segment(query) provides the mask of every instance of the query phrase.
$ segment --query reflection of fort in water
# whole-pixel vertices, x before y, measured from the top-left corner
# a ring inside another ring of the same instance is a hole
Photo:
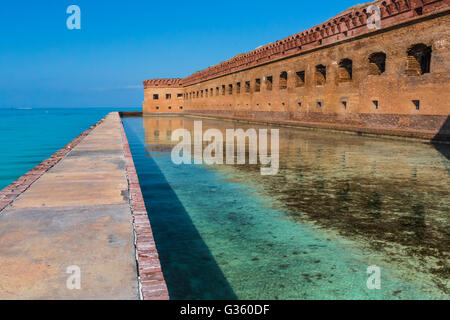
[[[259,195],[271,200],[271,206],[284,210],[289,219],[311,222],[327,229],[335,230],[340,234],[363,243],[375,250],[393,250],[393,246],[397,246],[403,250],[390,255],[401,262],[416,261],[417,257],[427,257],[418,269],[428,272],[438,273],[444,279],[449,277],[448,252],[450,245],[448,235],[449,222],[447,216],[450,205],[448,198],[448,186],[450,182],[450,163],[446,157],[429,145],[336,133],[284,128],[280,128],[280,173],[272,177],[261,177],[258,166],[246,165],[219,165],[207,167],[227,173],[234,173],[232,181],[255,184]],[[171,141],[171,133],[180,127],[192,131],[195,120],[203,120],[203,131],[214,128],[224,131],[228,129],[268,128],[238,122],[198,119],[183,116],[157,117],[143,117],[148,153],[169,152],[176,143]]]

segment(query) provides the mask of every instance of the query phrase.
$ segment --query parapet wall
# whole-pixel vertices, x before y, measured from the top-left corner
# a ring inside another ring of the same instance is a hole
[[[352,8],[321,25],[260,48],[194,74],[184,79],[157,79],[144,81],[145,91],[144,113],[165,112],[175,112],[167,108],[169,101],[154,100],[153,94],[175,93],[183,97],[177,102],[184,107],[178,110],[194,114],[261,120],[291,121],[300,123],[337,125],[358,128],[384,129],[445,135],[450,133],[450,129],[447,118],[450,113],[450,23],[449,16],[450,0],[405,0],[399,1],[377,1]],[[381,29],[368,28],[367,22],[372,13],[372,5],[377,5],[381,14]]]
[[[162,87],[166,88],[173,87],[181,87],[181,83],[182,79],[178,78],[173,78],[175,79],[154,79],[144,80],[143,85],[144,83],[144,88],[157,87]]]

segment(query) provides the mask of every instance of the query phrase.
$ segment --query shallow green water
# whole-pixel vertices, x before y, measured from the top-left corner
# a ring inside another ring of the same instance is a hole
[[[174,165],[169,154],[174,144],[170,141],[171,133],[178,128],[192,128],[194,119],[175,117],[148,118],[127,118],[123,120],[133,155],[171,297],[177,299],[422,299],[449,298],[449,192],[450,172],[449,149],[441,146],[438,151],[430,145],[340,134],[280,128],[280,170],[277,176],[260,176],[259,166],[245,165]],[[381,290],[367,289],[367,268],[373,265],[381,267]],[[249,128],[243,123],[203,120],[203,129]]]
[[[50,108],[22,109],[0,108],[0,143],[2,150],[2,156],[0,159],[0,190],[8,185],[27,172],[41,162],[49,157],[55,152],[66,145],[85,130],[94,124],[110,112],[119,110],[111,108]]]

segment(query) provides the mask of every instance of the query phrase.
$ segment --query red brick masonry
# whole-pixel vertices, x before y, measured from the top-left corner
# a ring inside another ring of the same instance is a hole
[[[328,45],[347,39],[363,35],[371,32],[371,29],[367,28],[367,21],[371,13],[367,10],[370,5],[377,5],[381,11],[381,18],[383,25],[383,30],[401,22],[416,19],[419,15],[415,9],[420,9],[424,15],[446,9],[448,10],[449,0],[379,0],[356,6],[325,22],[310,29],[296,34],[254,50],[247,53],[237,55],[233,58],[216,65],[195,73],[183,79],[174,79],[175,84],[185,86],[215,78],[231,73],[244,70],[259,65],[292,56],[311,49]],[[144,86],[154,85],[157,79],[144,81]]]
[[[48,158],[15,181],[1,191],[0,192],[0,213],[20,195],[24,192],[45,173],[53,167],[60,161],[92,131],[96,127],[103,122],[103,119],[82,133],[71,142]]]
[[[121,130],[125,155],[130,197],[130,202],[134,224],[133,222],[136,240],[136,250],[139,278],[141,289],[142,298],[145,300],[169,300],[169,295],[165,280],[162,271],[157,250],[144,201],[129,145],[124,129],[122,124]]]

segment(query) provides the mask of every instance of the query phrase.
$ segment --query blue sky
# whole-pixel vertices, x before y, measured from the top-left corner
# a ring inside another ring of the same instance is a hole
[[[4,1],[0,7],[0,107],[140,107],[143,99],[142,79],[168,77],[183,77],[234,56],[306,29],[320,23],[354,5],[364,1],[350,0],[313,2],[309,1],[234,1],[174,1],[130,0],[126,1],[82,0],[48,0],[30,1]],[[68,30],[66,26],[68,16],[66,8],[73,3],[81,8],[81,30]]]

